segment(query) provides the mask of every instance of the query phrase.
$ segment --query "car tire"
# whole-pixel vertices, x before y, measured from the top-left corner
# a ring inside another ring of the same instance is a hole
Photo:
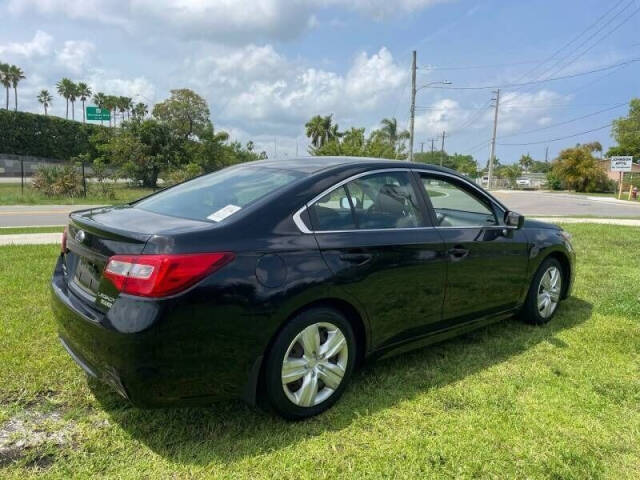
[[[526,300],[521,311],[521,316],[525,322],[536,325],[541,325],[550,321],[556,313],[562,296],[565,278],[563,268],[559,261],[554,258],[548,258],[541,263],[530,285]]]
[[[277,336],[267,355],[264,374],[266,394],[269,405],[282,417],[292,420],[299,420],[314,416],[330,408],[342,395],[352,375],[356,358],[356,344],[352,327],[346,318],[338,311],[328,308],[312,308],[297,315],[289,321]]]

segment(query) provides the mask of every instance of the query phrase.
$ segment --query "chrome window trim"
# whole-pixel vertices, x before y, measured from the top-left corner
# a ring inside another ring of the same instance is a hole
[[[399,172],[414,172],[439,175],[452,178],[461,181],[469,186],[475,191],[485,197],[492,205],[496,205],[504,213],[506,211],[503,205],[482,190],[476,185],[466,178],[443,172],[427,170],[417,168],[399,167],[397,168],[391,168],[372,170],[353,175],[333,185],[317,195],[294,213],[292,217],[294,223],[301,232],[305,234],[313,234],[369,232],[410,231],[429,229],[453,229],[451,228],[465,229],[490,228],[511,229],[511,227],[500,225],[454,226],[431,226],[373,229],[356,229],[334,230],[310,230],[301,218],[302,213],[321,198],[348,183],[359,178],[380,173]]]

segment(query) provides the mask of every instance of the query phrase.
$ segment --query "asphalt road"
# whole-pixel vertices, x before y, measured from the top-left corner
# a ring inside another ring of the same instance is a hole
[[[625,217],[631,217],[640,218],[640,202],[619,201],[609,197],[590,197],[586,195],[582,195],[559,193],[550,193],[531,191],[498,191],[493,194],[498,198],[510,209],[529,216],[578,216],[608,218]]]
[[[516,191],[499,191],[494,193],[508,208],[529,216],[576,216],[610,218],[623,217],[640,218],[640,202],[636,203],[620,201],[606,197],[592,197],[572,194]],[[67,223],[68,214],[72,211],[97,206],[71,205],[36,205],[32,206],[0,206],[0,227],[25,226],[62,225]]]
[[[0,227],[40,226],[59,225],[66,225],[69,212],[94,207],[95,205],[90,206],[80,205],[35,205],[31,206],[0,206]]]

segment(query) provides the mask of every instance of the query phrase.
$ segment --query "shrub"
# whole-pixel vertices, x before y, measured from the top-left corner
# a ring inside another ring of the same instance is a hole
[[[112,177],[105,161],[101,158],[97,158],[92,163],[93,175],[96,181],[95,185],[100,195],[104,197],[112,200],[116,198],[114,186],[114,182],[118,179],[116,177]]]
[[[33,179],[33,188],[50,197],[57,196],[79,197],[83,195],[82,175],[71,165],[55,166],[42,166],[37,169]]]

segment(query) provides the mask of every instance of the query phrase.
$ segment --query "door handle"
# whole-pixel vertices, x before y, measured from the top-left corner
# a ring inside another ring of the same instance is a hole
[[[452,259],[453,260],[460,260],[464,258],[469,255],[469,250],[459,245],[456,246],[448,250],[448,253]]]
[[[369,262],[372,258],[372,254],[362,253],[346,253],[341,255],[340,254],[340,259],[346,262],[352,263],[356,265],[363,265]]]

